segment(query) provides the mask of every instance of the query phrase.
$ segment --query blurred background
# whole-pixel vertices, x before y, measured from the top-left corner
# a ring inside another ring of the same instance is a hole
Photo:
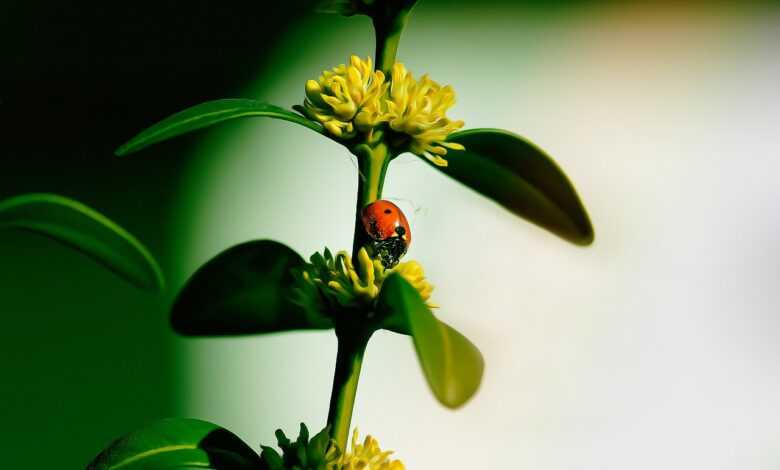
[[[369,344],[353,424],[377,437],[412,469],[532,468],[537,470],[654,468],[773,469],[780,467],[780,317],[780,187],[776,184],[780,163],[780,10],[773,4],[566,2],[456,2],[420,0],[402,41],[399,57],[414,72],[454,86],[460,101],[450,114],[473,127],[500,127],[522,134],[548,151],[569,175],[588,208],[596,230],[596,244],[586,249],[575,247],[519,219],[408,155],[392,164],[384,193],[408,214],[415,237],[408,258],[420,260],[434,284],[438,315],[466,334],[483,352],[488,366],[481,391],[466,407],[453,413],[437,404],[427,389],[408,337],[379,332]],[[305,256],[317,250],[350,248],[357,170],[343,148],[291,124],[261,120],[233,123],[166,143],[123,159],[112,157],[113,149],[143,127],[187,106],[222,97],[253,97],[288,107],[302,100],[304,81],[356,54],[373,55],[373,39],[368,19],[315,15],[309,0],[226,4],[205,1],[112,3],[2,2],[0,14],[0,198],[31,191],[56,192],[79,199],[112,217],[140,238],[160,258],[170,286],[162,296],[137,291],[83,257],[44,239],[18,233],[0,233],[0,422],[0,448],[6,468],[80,468],[115,437],[164,416],[193,416],[223,424],[254,446],[273,443],[276,427],[294,433],[301,420],[317,430],[326,419],[336,344],[329,332],[232,339],[179,339],[168,330],[167,309],[177,290],[200,264],[234,244],[261,237],[283,241]]]

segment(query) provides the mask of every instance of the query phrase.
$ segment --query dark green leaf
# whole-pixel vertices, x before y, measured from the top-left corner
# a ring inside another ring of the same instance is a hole
[[[137,151],[156,143],[228,120],[246,117],[267,117],[284,120],[296,123],[320,133],[324,132],[320,125],[286,109],[270,104],[250,99],[221,99],[200,104],[175,114],[144,130],[115,151],[117,156],[123,156]]]
[[[293,301],[295,281],[291,270],[305,266],[303,259],[291,249],[277,242],[266,240],[249,242],[233,247],[214,258],[199,269],[185,285],[173,307],[172,322],[174,329],[181,334],[202,336],[239,335],[263,333],[302,329],[322,329],[332,327],[331,321],[323,317],[315,317]]]
[[[102,452],[87,466],[87,470],[143,470],[197,468],[216,470],[244,470],[257,469],[260,464],[260,457],[246,444],[232,433],[214,424],[204,421],[192,419],[166,419],[154,423],[147,427],[129,434],[116,440]]]
[[[499,129],[473,129],[450,134],[448,141],[464,144],[466,151],[449,150],[447,160],[450,164],[446,167],[434,167],[487,197],[494,200],[514,213],[541,227],[546,229],[571,242],[580,245],[590,245],[594,238],[594,232],[587,213],[575,189],[558,165],[540,149],[520,136]]]
[[[377,303],[378,312],[386,317],[385,328],[401,333],[411,335],[425,376],[436,398],[447,407],[456,408],[462,405],[475,394],[480,384],[484,369],[484,363],[481,353],[471,342],[458,332],[435,317],[414,288],[400,275],[394,272],[384,282]]]
[[[284,463],[281,456],[273,448],[266,446],[261,446],[262,451],[261,456],[263,463],[262,470],[284,470]]]
[[[17,196],[0,202],[0,228],[20,229],[37,233],[64,243],[87,255],[138,287],[161,290],[163,286],[163,279],[161,271],[155,260],[141,243],[126,231],[101,214],[78,202],[58,195],[37,193]]]

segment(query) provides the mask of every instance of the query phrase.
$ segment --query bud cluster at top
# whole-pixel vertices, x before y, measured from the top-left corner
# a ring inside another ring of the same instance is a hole
[[[383,72],[374,69],[372,60],[352,56],[349,65],[342,64],[330,70],[325,70],[318,80],[309,80],[306,84],[306,98],[303,107],[299,108],[307,117],[321,123],[330,135],[341,141],[373,141],[379,131],[384,131],[383,137],[397,153],[408,151],[427,158],[436,165],[447,166],[447,161],[443,159],[449,149],[464,150],[462,145],[445,141],[450,133],[463,127],[463,121],[452,121],[445,114],[455,103],[455,93],[451,86],[442,86],[425,75],[418,80],[400,63],[394,64],[389,82]]]

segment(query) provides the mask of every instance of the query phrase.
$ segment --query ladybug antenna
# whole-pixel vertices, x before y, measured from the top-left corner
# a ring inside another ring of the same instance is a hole
[[[423,206],[417,204],[414,199],[397,197],[390,197],[386,200],[401,202],[407,204],[412,207],[413,213],[417,214],[427,209]]]

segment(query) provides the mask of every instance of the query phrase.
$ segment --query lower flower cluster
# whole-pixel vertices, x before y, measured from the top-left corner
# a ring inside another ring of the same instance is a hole
[[[352,446],[350,451],[342,455],[337,466],[337,470],[405,470],[405,467],[401,461],[397,460],[391,460],[390,456],[394,451],[382,451],[377,440],[368,434],[362,444],[359,443],[359,434],[357,429],[355,429],[352,438]]]
[[[351,447],[347,452],[342,452],[334,442],[329,439],[329,431],[327,427],[310,439],[307,427],[302,423],[297,441],[291,441],[281,430],[277,430],[276,434],[279,447],[282,451],[281,455],[274,449],[263,445],[261,457],[262,463],[262,470],[406,470],[401,461],[391,459],[392,451],[382,450],[377,440],[368,434],[361,444],[357,428],[353,433]]]

